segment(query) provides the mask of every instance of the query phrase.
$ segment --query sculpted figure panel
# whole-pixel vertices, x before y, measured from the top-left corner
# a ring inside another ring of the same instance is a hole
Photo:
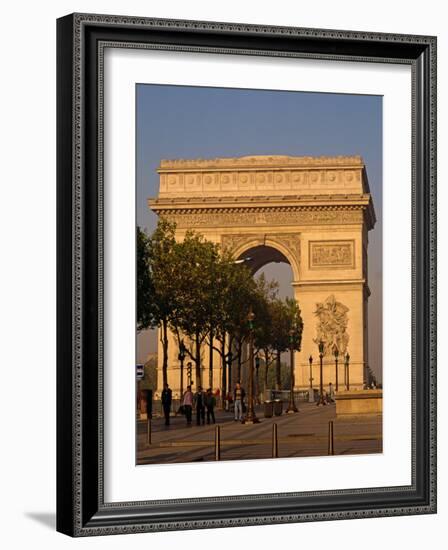
[[[313,341],[317,344],[322,341],[324,345],[324,355],[332,355],[336,347],[340,354],[346,353],[349,337],[347,332],[348,318],[347,314],[349,310],[345,305],[337,301],[334,295],[329,295],[324,303],[317,303],[315,314],[318,318],[318,322],[316,326],[316,337]]]
[[[354,241],[309,241],[309,262],[311,268],[332,268],[336,267],[353,268],[355,267],[354,256]]]

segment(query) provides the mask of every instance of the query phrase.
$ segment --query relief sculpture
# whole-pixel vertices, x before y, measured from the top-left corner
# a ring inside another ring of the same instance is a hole
[[[346,242],[340,242],[334,243],[322,242],[310,242],[310,266],[312,267],[354,267],[354,256],[353,252],[354,246],[353,242],[350,241]]]
[[[337,301],[334,295],[330,295],[323,303],[317,303],[314,314],[319,318],[316,328],[316,337],[313,341],[317,344],[322,341],[324,345],[324,356],[332,355],[336,347],[340,355],[346,353],[349,337],[347,332],[348,318],[347,314],[349,310],[345,305]]]

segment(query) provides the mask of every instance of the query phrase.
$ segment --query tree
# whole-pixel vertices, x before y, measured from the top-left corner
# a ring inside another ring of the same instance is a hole
[[[262,376],[264,381],[264,388],[268,388],[268,378],[269,366],[274,362],[274,354],[271,348],[272,336],[272,329],[271,310],[270,306],[271,302],[277,298],[278,290],[278,282],[274,281],[268,282],[263,273],[257,278],[257,292],[259,296],[258,316],[256,319],[256,327],[254,332],[255,346],[258,353],[263,352],[264,363],[265,367],[262,372]]]
[[[301,311],[298,302],[294,299],[286,298],[285,303],[286,311],[289,321],[289,327],[290,336],[292,330],[292,338],[290,337],[290,343],[288,349],[291,349],[291,344],[294,351],[301,351],[301,347],[303,328],[303,321],[301,315]]]
[[[174,289],[176,307],[173,311],[170,321],[172,327],[179,337],[181,333],[189,338],[192,348],[186,350],[195,363],[196,385],[202,385],[201,358],[201,351],[202,345],[210,331],[210,321],[213,315],[213,303],[219,258],[219,246],[213,242],[207,241],[200,235],[192,231],[188,231],[183,241],[176,244],[175,249],[175,269],[171,276]]]
[[[274,352],[276,357],[276,376],[275,389],[282,389],[281,370],[281,353],[291,349],[292,346],[295,351],[300,351],[303,328],[303,323],[299,306],[295,300],[288,298],[284,301],[277,299],[272,300],[270,304],[271,333],[270,345]],[[293,335],[290,335],[291,331],[293,331]]]
[[[148,236],[137,226],[136,242],[137,254],[136,268],[137,270],[137,331],[143,330],[152,326],[154,321],[153,310],[151,306],[151,301],[153,297],[154,288],[151,273],[150,258],[148,242]]]
[[[283,301],[279,299],[274,299],[270,304],[271,334],[270,346],[275,354],[276,359],[275,382],[275,389],[279,390],[282,389],[281,378],[281,354],[289,348],[289,335],[290,325],[287,307]]]
[[[248,315],[250,310],[254,311],[256,317],[259,313],[258,300],[256,285],[251,272],[247,266],[233,263],[230,265],[231,279],[226,294],[224,308],[227,331],[229,335],[229,350],[234,350],[236,355],[237,365],[237,379],[241,381],[242,352],[243,347],[249,336],[249,332]]]
[[[290,347],[290,330],[294,325],[295,335],[294,341],[299,350],[303,325],[297,303],[293,300],[282,301],[277,298],[278,283],[269,283],[262,275],[256,282],[251,271],[247,266],[237,264],[229,251],[221,251],[218,244],[205,240],[203,236],[193,231],[187,231],[182,241],[177,242],[175,238],[176,225],[162,218],[150,238],[138,228],[137,233],[137,329],[158,327],[163,350],[162,367],[164,385],[167,381],[169,330],[177,335],[178,343],[186,339],[186,352],[195,363],[196,385],[202,385],[201,353],[203,345],[208,340],[210,348],[210,380],[212,380],[212,350],[217,340],[223,368],[223,391],[225,387],[226,354],[236,350],[239,380],[241,378],[242,350],[249,336],[248,313],[252,310],[255,315],[254,339],[257,350],[263,350],[265,355],[265,387],[267,383],[268,369],[274,353],[277,361],[276,376],[276,388],[281,389],[280,355]]]
[[[290,370],[289,366],[285,363],[281,361],[281,370],[280,368],[281,376],[281,386],[283,390],[290,389]],[[276,372],[272,369],[267,369],[267,384],[262,386],[262,391],[275,387],[276,379]],[[260,375],[263,380],[265,373],[265,365],[263,361],[260,366]]]
[[[214,283],[212,292],[208,339],[209,343],[220,354],[222,369],[222,389],[225,394],[228,385],[227,374],[227,355],[232,352],[235,335],[240,329],[242,323],[247,323],[247,315],[255,290],[255,286],[251,272],[246,266],[236,264],[234,258],[229,251],[225,250],[220,253],[215,269]],[[218,347],[214,344],[215,340],[219,343]]]
[[[173,274],[176,267],[175,256],[175,225],[160,217],[157,227],[151,236],[147,237],[138,227],[137,232],[137,323],[138,329],[159,327],[163,351],[162,366],[163,384],[167,384],[168,348],[168,325],[171,317],[176,307],[175,281]]]

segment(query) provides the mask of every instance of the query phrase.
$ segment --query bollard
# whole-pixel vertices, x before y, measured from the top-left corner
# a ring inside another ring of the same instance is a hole
[[[328,434],[328,455],[334,455],[334,430],[333,421],[329,421]]]
[[[220,445],[221,441],[220,430],[220,426],[216,426],[215,429],[215,460],[220,462],[221,458],[221,450]]]
[[[152,431],[151,418],[152,417],[148,416],[147,421],[147,445],[151,445],[152,441]]]
[[[277,424],[273,422],[272,431],[272,458],[278,458],[278,437]]]

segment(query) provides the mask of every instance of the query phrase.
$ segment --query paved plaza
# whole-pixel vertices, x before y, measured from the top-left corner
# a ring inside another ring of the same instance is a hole
[[[232,460],[272,458],[273,423],[277,424],[278,458],[328,455],[328,440],[329,422],[333,420],[334,432],[334,455],[366,454],[382,452],[382,415],[372,415],[336,417],[336,408],[334,404],[319,407],[310,403],[299,403],[299,413],[264,418],[262,407],[257,407],[256,412],[260,422],[253,425],[246,425],[234,421],[232,413],[216,410],[216,424],[196,426],[193,414],[193,424],[188,427],[184,416],[172,416],[170,427],[165,427],[163,418],[154,418],[151,423],[151,444],[147,440],[147,423],[145,419],[137,422],[137,464],[145,464],[202,461],[215,461],[215,426],[220,425],[221,445],[221,460]]]

